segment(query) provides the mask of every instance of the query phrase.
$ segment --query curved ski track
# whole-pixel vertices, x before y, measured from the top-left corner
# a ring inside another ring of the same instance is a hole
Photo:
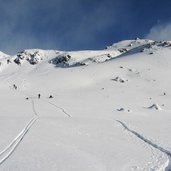
[[[59,106],[58,106],[55,104],[51,102],[44,100],[42,101],[46,101],[44,102],[48,103],[53,106],[61,110],[63,112],[61,113],[65,113],[63,114],[70,118],[73,117],[68,113],[66,112],[65,109]]]
[[[165,171],[171,171],[171,151],[168,150],[154,143],[139,133],[135,131],[130,129],[131,128],[128,128],[126,124],[118,120],[115,121],[117,122],[125,129],[129,132],[136,136],[137,138],[141,140],[145,143],[149,145],[163,153],[167,155],[168,159],[168,164],[166,168],[165,167]]]

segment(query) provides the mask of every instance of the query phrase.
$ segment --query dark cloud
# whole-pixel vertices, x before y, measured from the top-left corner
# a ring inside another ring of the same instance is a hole
[[[168,5],[169,0],[163,0],[166,2],[161,4],[163,6],[157,4],[155,0],[142,1],[132,0],[59,0],[0,0],[0,50],[9,53],[15,53],[18,51],[29,48],[57,49],[68,50],[88,49],[97,48],[102,48],[112,42],[137,36],[142,36],[148,33],[150,28],[159,20],[165,22],[163,17],[168,15],[164,10],[165,4],[169,11],[170,6]],[[157,11],[160,8],[164,13]],[[169,17],[165,17],[165,21],[169,19]],[[152,12],[152,5],[155,6]],[[152,18],[148,16],[152,14]]]
[[[109,0],[104,1],[76,0],[43,0],[39,1],[31,0],[0,0],[0,39],[1,43],[0,46],[0,50],[5,51],[9,53],[15,53],[20,50],[27,48],[53,48],[57,49],[60,48],[64,49],[81,48],[87,48],[91,43],[95,44],[97,36],[101,33],[108,28],[113,26],[117,21],[117,13],[118,11],[117,6],[119,1],[114,2]]]

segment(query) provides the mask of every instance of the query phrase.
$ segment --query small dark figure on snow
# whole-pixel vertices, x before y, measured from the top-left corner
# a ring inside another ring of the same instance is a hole
[[[38,95],[39,100],[41,95],[39,94],[38,94]]]
[[[27,96],[26,100],[30,99],[28,98]]]
[[[8,58],[7,60],[7,64],[11,63],[11,62]]]
[[[14,83],[13,86],[16,91],[17,89],[17,87]]]
[[[52,94],[51,96],[50,94],[49,98],[53,98]]]

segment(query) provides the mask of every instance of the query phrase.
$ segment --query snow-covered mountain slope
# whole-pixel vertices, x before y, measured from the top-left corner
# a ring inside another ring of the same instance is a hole
[[[10,56],[0,51],[0,63],[1,61],[1,60],[6,59]]]
[[[10,56],[0,51],[0,58],[8,57]]]
[[[121,52],[117,50],[106,50],[92,51],[88,51],[64,52],[52,50],[46,50],[34,49],[30,49],[32,50],[27,50],[20,52],[11,59],[12,61],[13,59],[14,63],[19,64],[19,65],[27,61],[28,62],[33,65],[40,63],[41,61],[48,60],[48,62],[53,64],[59,67],[69,67],[74,66],[87,65],[90,63],[99,63],[104,62],[111,59],[112,58],[121,54]]]
[[[171,104],[170,100],[171,96],[171,91],[170,87],[171,83],[171,57],[171,46],[170,42],[156,42],[149,40],[143,40],[137,39],[119,42],[111,46],[104,50],[94,51],[82,51],[68,52],[49,50],[32,49],[21,52],[16,55],[2,59],[0,69],[0,100],[1,104],[0,121],[0,170],[6,170],[45,171],[49,170],[56,171],[114,171],[149,170],[162,171],[171,169],[171,136],[170,132],[171,128]],[[37,97],[40,93],[40,99]],[[51,94],[53,98],[49,98]]]

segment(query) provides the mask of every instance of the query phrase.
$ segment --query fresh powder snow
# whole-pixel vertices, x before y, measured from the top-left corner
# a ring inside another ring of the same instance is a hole
[[[31,49],[25,50],[13,56],[7,55],[0,51],[0,165],[0,170],[5,171],[132,171],[167,171],[171,170],[171,91],[170,87],[171,83],[171,41],[162,41],[158,42],[150,40],[137,38],[134,40],[127,40],[119,42],[107,47],[103,50],[67,51],[51,50]]]

